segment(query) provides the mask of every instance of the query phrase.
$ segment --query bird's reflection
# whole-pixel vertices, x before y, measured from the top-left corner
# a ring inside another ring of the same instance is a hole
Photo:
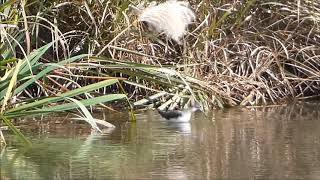
[[[169,128],[178,132],[184,133],[188,134],[191,133],[191,124],[188,122],[179,123],[175,122],[168,122],[168,126]]]

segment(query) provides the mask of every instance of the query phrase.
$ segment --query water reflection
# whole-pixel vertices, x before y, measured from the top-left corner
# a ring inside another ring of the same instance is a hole
[[[137,123],[123,122],[128,118],[126,114],[105,116],[116,124],[116,129],[101,135],[97,134],[90,134],[90,129],[84,124],[75,124],[59,126],[50,124],[41,126],[41,131],[34,129],[28,132],[33,135],[33,147],[25,148],[19,145],[13,137],[9,139],[9,146],[4,149],[1,158],[1,178],[18,179],[136,179],[147,179],[151,178],[158,179],[320,179],[320,116],[319,110],[320,104],[314,103],[299,103],[294,105],[269,108],[243,109],[237,108],[226,110],[216,110],[213,114],[206,116],[200,113],[195,114],[190,123],[171,124],[163,120],[156,112],[150,111],[138,114]]]
[[[191,126],[190,122],[180,122],[182,123],[176,122],[167,122],[168,128],[170,128],[178,132],[184,133],[186,134],[190,134],[191,132]]]

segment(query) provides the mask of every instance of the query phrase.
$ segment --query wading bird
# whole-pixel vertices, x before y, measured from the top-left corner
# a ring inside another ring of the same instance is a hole
[[[202,111],[202,109],[199,103],[193,100],[191,102],[191,108],[180,110],[168,110],[166,111],[158,109],[157,110],[161,116],[171,122],[188,122],[191,120],[191,116],[193,112],[200,111]]]

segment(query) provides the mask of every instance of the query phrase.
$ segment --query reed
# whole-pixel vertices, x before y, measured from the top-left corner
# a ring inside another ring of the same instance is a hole
[[[258,105],[271,103],[275,104],[296,99],[316,98],[319,93],[319,30],[319,3],[312,1],[297,2],[279,1],[257,1],[253,0],[241,2],[227,1],[197,1],[190,1],[191,7],[197,18],[195,22],[189,27],[189,31],[179,43],[168,31],[171,26],[163,22],[163,12],[156,10],[152,17],[154,21],[151,26],[156,26],[158,21],[159,27],[154,28],[157,32],[163,30],[162,34],[156,34],[145,29],[143,24],[136,23],[143,20],[139,14],[129,8],[123,8],[127,3],[121,4],[122,16],[111,16],[118,18],[104,23],[114,26],[112,38],[104,47],[97,50],[98,54],[128,63],[144,64],[152,66],[158,66],[160,72],[146,76],[140,74],[141,70],[132,70],[128,67],[124,69],[114,69],[108,68],[108,72],[112,72],[128,76],[139,84],[144,85],[156,92],[164,90],[170,95],[164,99],[171,99],[173,95],[183,91],[184,87],[190,87],[197,92],[198,100],[202,95],[204,104],[208,104],[208,108],[241,105]],[[144,7],[150,15],[150,7],[141,5],[141,0],[134,5],[142,11],[142,18]],[[170,88],[179,87],[179,84],[183,87],[171,91]],[[97,17],[99,19],[99,10],[95,8]],[[148,89],[147,95],[155,94]],[[170,78],[176,78],[178,81],[171,81]],[[189,89],[185,94],[192,94]],[[160,14],[158,20],[156,12]],[[141,74],[151,73],[145,71]],[[110,3],[108,7],[114,7]]]
[[[63,34],[56,25],[44,16],[25,15],[30,11],[25,11],[28,5],[21,2],[7,1],[0,5],[1,15],[1,43],[0,47],[1,55],[0,103],[1,101],[0,119],[17,135],[25,142],[29,143],[20,131],[16,129],[12,122],[12,118],[39,115],[49,113],[69,111],[79,109],[80,116],[79,120],[84,120],[89,123],[94,130],[100,131],[97,123],[111,127],[108,123],[101,123],[101,121],[94,118],[85,106],[90,107],[96,105],[101,105],[101,107],[112,109],[102,103],[106,103],[119,100],[130,102],[122,89],[104,94],[103,91],[111,86],[115,89],[121,85],[117,77],[113,77],[99,78],[99,80],[88,84],[82,84],[78,81],[88,77],[75,77],[72,72],[75,67],[71,67],[71,64],[81,61],[86,61],[90,58],[90,54],[82,54],[76,55],[70,53],[68,42],[75,35],[71,32]],[[51,36],[51,40],[47,42],[42,38],[44,32]],[[20,5],[24,6],[21,11],[17,11],[16,7]],[[60,70],[66,70],[68,74],[59,74]],[[1,131],[1,143],[5,143]]]

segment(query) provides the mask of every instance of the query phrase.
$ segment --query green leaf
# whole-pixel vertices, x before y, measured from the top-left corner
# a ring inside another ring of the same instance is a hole
[[[53,42],[49,43],[37,49],[32,52],[25,58],[24,59],[24,63],[21,69],[21,74],[23,74],[27,72],[29,69],[31,72],[31,69],[30,69],[43,55],[53,44]]]
[[[114,79],[110,80],[106,80],[96,83],[92,84],[79,88],[66,92],[56,97],[50,97],[42,99],[38,101],[22,105],[16,108],[11,109],[7,111],[7,113],[21,111],[32,108],[35,108],[45,104],[56,102],[62,100],[63,100],[67,97],[72,97],[88,92],[104,87],[109,86],[118,82],[118,80]]]
[[[4,3],[0,5],[0,12],[3,12],[4,10],[5,9],[9,6],[16,2],[16,0],[9,0]]]
[[[63,104],[50,107],[43,108],[40,110],[33,110],[22,112],[21,111],[17,112],[8,113],[7,111],[5,114],[5,116],[10,117],[19,117],[27,115],[32,115],[43,114],[48,113],[65,111],[74,109],[80,107],[75,103],[65,103],[67,104]],[[108,102],[121,99],[126,98],[126,95],[122,94],[108,94],[110,95],[106,95],[93,98],[89,99],[81,100],[80,102],[85,106],[89,106],[101,103]]]
[[[13,72],[13,75],[10,81],[9,85],[6,89],[7,91],[5,95],[2,100],[2,96],[0,96],[0,100],[2,103],[1,111],[0,112],[2,113],[4,111],[8,101],[10,99],[13,89],[16,84],[17,80],[17,76],[21,66],[22,62],[22,60],[19,60]]]
[[[90,124],[92,128],[100,132],[102,132],[96,123],[90,112],[88,110],[81,102],[75,99],[71,98],[66,98],[74,102],[81,110],[84,114],[86,118],[84,118],[85,121]]]
[[[18,136],[18,138],[28,145],[31,145],[30,141],[27,139],[26,138],[12,123],[10,119],[6,117],[1,114],[0,115],[0,120],[1,118],[4,122],[9,128],[10,129],[12,130],[14,134]]]
[[[57,66],[49,65],[49,66],[37,74],[31,79],[30,79],[21,85],[14,91],[13,95],[15,95],[22,91],[37,80],[43,77],[49,73],[51,71],[57,68]],[[85,54],[83,54],[65,60],[58,63],[56,64],[59,65],[64,65],[66,64],[82,58],[85,57],[89,56]],[[0,96],[1,98],[1,93]]]

